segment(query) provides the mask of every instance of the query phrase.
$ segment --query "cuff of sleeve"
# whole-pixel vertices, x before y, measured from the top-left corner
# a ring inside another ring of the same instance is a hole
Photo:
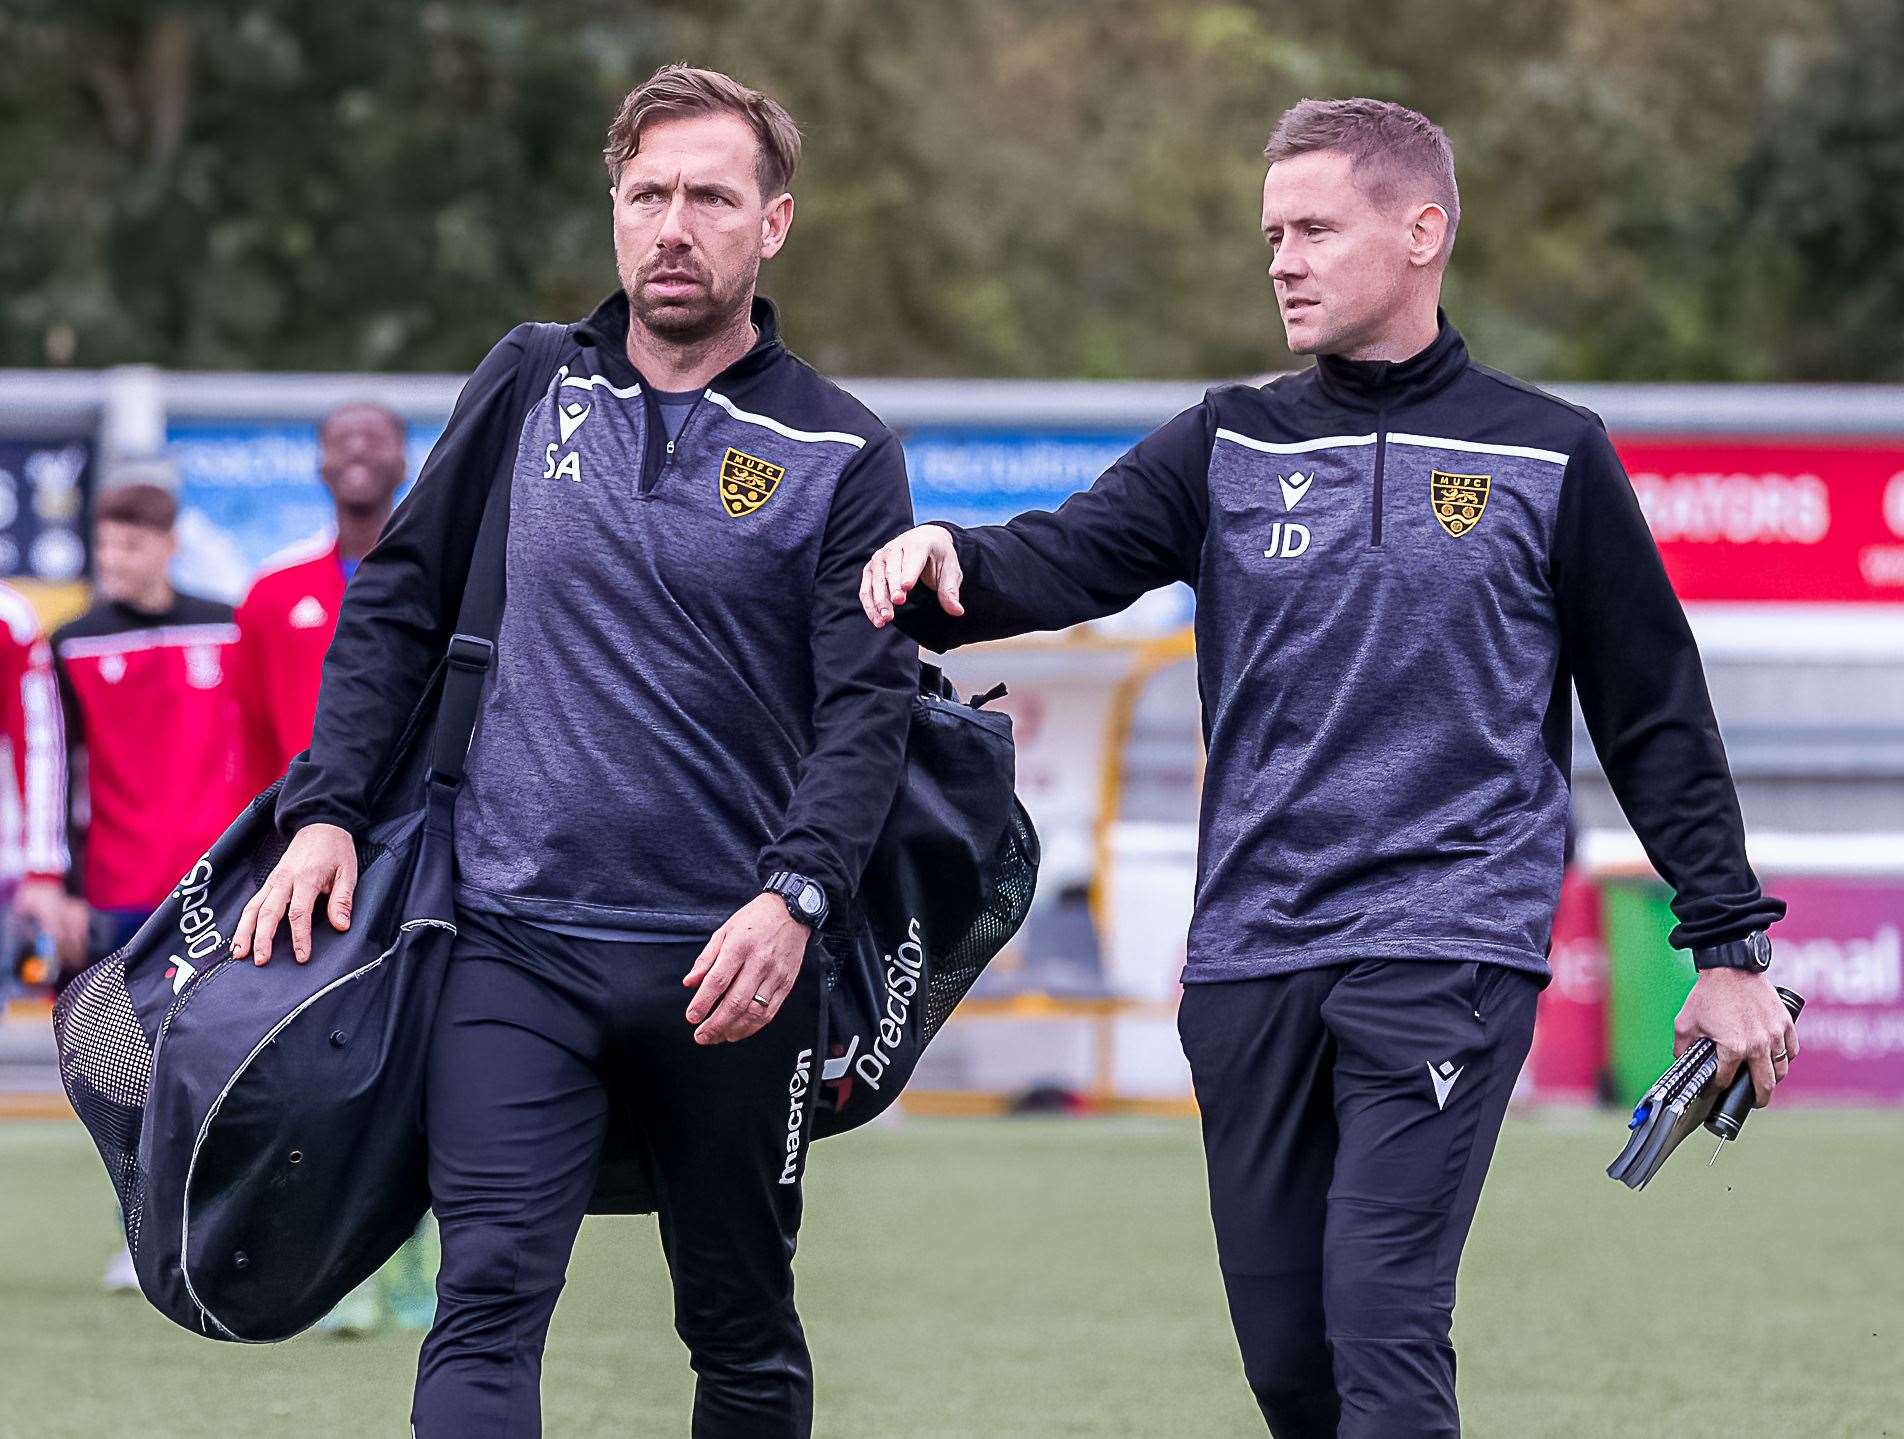
[[[939,654],[946,653],[965,642],[959,633],[959,623],[946,614],[939,604],[936,590],[922,583],[913,588],[896,610],[894,623],[900,632],[928,651]],[[940,519],[926,522],[947,530],[952,537],[959,564],[964,576],[962,594],[968,598],[974,593],[980,557],[978,550],[961,526]]]
[[[1719,920],[1677,924],[1668,936],[1668,944],[1675,949],[1693,951],[1739,940],[1756,931],[1767,930],[1786,915],[1786,906],[1783,900],[1764,896],[1750,911]]]
[[[337,826],[357,839],[365,827],[364,821],[359,817],[334,807],[306,802],[277,808],[274,818],[276,826],[281,836],[288,841],[301,829],[319,823]]]

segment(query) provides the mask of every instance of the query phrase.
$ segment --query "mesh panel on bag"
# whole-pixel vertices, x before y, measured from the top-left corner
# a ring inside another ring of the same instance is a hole
[[[63,1085],[73,1108],[95,1141],[119,1198],[130,1248],[139,1248],[145,1181],[137,1159],[154,1049],[136,1015],[126,983],[126,956],[134,951],[136,938],[108,957],[88,966],[66,986],[55,1006],[53,1020]],[[254,888],[260,887],[286,847],[273,828],[244,862]],[[225,954],[198,973],[184,991],[187,996],[230,960]],[[275,803],[280,781],[252,800],[246,812]],[[169,1003],[158,1030],[161,1042],[184,996]]]
[[[112,957],[88,967],[64,989],[52,1017],[61,1058],[61,1077],[70,1102],[98,1145],[123,1209],[129,1246],[137,1249],[143,1205],[143,1180],[137,1157],[143,1111],[151,1076],[151,1046],[137,1019],[126,987],[124,961]]]
[[[1023,924],[1033,896],[1038,866],[1038,841],[1023,808],[1014,802],[1012,816],[988,866],[988,898],[968,929],[958,940],[932,956],[928,975],[925,1020],[925,1039],[930,1040],[989,963]]]

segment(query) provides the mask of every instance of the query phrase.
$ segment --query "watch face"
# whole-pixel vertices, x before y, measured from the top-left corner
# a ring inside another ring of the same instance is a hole
[[[1748,936],[1746,943],[1756,969],[1763,970],[1768,968],[1771,960],[1771,946],[1768,933],[1760,931]]]
[[[818,916],[823,906],[823,896],[817,885],[809,884],[802,889],[797,901],[800,909],[805,914]]]

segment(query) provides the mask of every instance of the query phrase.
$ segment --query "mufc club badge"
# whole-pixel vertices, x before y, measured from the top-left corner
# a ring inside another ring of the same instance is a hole
[[[1468,533],[1481,518],[1487,503],[1491,477],[1487,475],[1457,474],[1436,470],[1431,472],[1431,506],[1435,519],[1448,534],[1458,538]]]
[[[719,477],[719,494],[727,513],[732,517],[742,517],[760,509],[773,495],[785,473],[785,468],[730,447],[722,459]]]

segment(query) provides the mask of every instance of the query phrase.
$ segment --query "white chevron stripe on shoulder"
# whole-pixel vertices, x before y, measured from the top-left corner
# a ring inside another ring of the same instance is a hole
[[[270,554],[262,561],[253,577],[253,583],[265,576],[322,558],[337,544],[337,536],[333,530],[327,529],[290,544]]]
[[[1266,454],[1301,454],[1319,450],[1374,445],[1376,438],[1375,434],[1329,436],[1294,442],[1267,442],[1228,429],[1220,428],[1216,432],[1216,437]]]
[[[58,654],[64,659],[91,658],[142,651],[147,649],[199,645],[227,645],[237,643],[238,632],[234,623],[202,622],[127,631],[107,635],[71,638],[58,646]]]
[[[1531,459],[1564,466],[1569,462],[1569,456],[1561,452],[1538,448],[1462,440],[1452,438],[1396,432],[1390,432],[1387,437],[1389,444],[1413,447]]]
[[[735,420],[762,427],[789,439],[807,443],[842,443],[857,449],[866,444],[863,437],[843,432],[819,432],[796,430],[770,417],[742,410],[726,397],[710,389],[705,392],[705,397],[722,408]]]
[[[15,641],[22,645],[31,645],[40,636],[40,627],[36,612],[24,595],[9,585],[0,583],[0,623],[4,623]]]
[[[589,376],[585,377],[571,376],[561,380],[561,386],[586,389],[595,388],[605,389],[613,396],[624,399],[636,397],[642,392],[639,384],[621,388],[616,386],[604,376]]]

